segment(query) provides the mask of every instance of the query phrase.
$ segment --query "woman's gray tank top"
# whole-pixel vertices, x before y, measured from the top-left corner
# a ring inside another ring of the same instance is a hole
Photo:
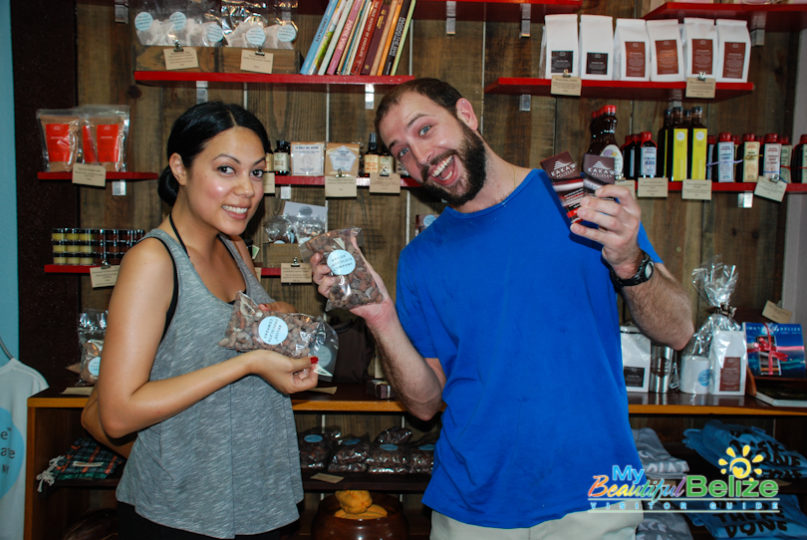
[[[156,523],[218,538],[232,538],[238,534],[256,534],[277,528],[298,519],[297,504],[303,497],[295,425],[289,397],[279,392],[257,375],[243,378],[213,393],[177,415],[139,432],[116,492],[118,500],[133,505],[139,514]],[[175,313],[158,348],[150,376],[150,380],[162,380],[230,359],[238,353],[218,346],[231,316],[232,306],[213,295],[204,284],[181,246],[164,231],[155,228],[145,237],[157,237],[168,247],[175,264],[179,287]],[[220,237],[237,263],[246,284],[246,294],[260,304],[272,301],[229,239]]]

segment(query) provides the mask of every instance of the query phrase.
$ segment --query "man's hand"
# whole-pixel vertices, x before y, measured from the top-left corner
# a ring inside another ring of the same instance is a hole
[[[588,227],[580,223],[572,224],[571,231],[601,244],[603,256],[606,261],[620,278],[628,278],[636,272],[642,256],[637,240],[641,219],[641,209],[627,187],[608,184],[596,190],[594,197],[588,196],[581,201],[577,215],[585,221],[596,224],[598,228]]]

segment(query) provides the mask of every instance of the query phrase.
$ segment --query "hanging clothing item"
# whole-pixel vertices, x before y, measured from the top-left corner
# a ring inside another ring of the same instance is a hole
[[[47,388],[48,384],[39,372],[13,358],[0,368],[0,499],[0,540],[22,540],[23,536],[25,487],[26,486],[25,467],[27,428],[27,398]]]

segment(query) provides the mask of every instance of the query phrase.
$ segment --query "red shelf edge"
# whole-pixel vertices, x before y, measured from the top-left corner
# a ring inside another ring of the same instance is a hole
[[[550,95],[551,79],[525,77],[500,77],[495,82],[487,84],[484,90],[485,94],[515,94],[519,93],[539,95]],[[581,80],[584,95],[586,89],[595,90],[599,89],[610,90],[626,89],[654,91],[663,90],[677,90],[684,91],[686,87],[686,81],[667,82],[637,81],[604,80]],[[727,93],[734,94],[749,93],[754,90],[754,85],[751,81],[743,83],[716,83],[716,93],[721,94]]]
[[[289,186],[324,186],[325,182],[324,176],[275,176],[275,186],[291,185]],[[420,185],[417,182],[409,177],[401,177],[400,183],[401,187],[417,187]],[[369,177],[361,176],[356,179],[356,183],[357,187],[369,187]]]
[[[383,76],[348,76],[326,75],[278,74],[243,73],[168,71],[134,71],[134,77],[136,82],[201,82],[246,83],[282,84],[321,85],[331,84],[340,85],[396,85],[415,78],[409,75]]]
[[[106,177],[109,180],[149,180],[158,178],[158,174],[151,172],[107,172]],[[51,172],[41,171],[37,173],[37,178],[41,180],[72,180],[72,173],[68,171],[62,172]]]
[[[642,16],[646,20],[677,18],[688,16],[699,16],[719,18],[745,18],[749,23],[757,17],[761,17],[766,29],[773,31],[789,31],[807,28],[807,5],[801,4],[782,4],[770,5],[698,3],[694,2],[667,2]]]

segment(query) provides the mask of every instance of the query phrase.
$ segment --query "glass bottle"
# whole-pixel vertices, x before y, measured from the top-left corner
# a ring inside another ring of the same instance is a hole
[[[693,179],[702,180],[706,179],[706,156],[708,137],[707,129],[703,122],[703,108],[700,106],[694,106],[690,112],[690,119],[688,131],[687,168],[687,179]]]
[[[377,136],[375,132],[371,132],[369,136],[367,150],[364,154],[362,168],[364,176],[368,176],[372,173],[378,173],[380,168],[379,163],[380,156],[378,151]]]
[[[652,139],[652,133],[649,131],[644,131],[640,133],[639,144],[637,148],[639,152],[638,167],[638,177],[654,177],[657,171],[658,149],[657,144]]]
[[[669,140],[671,136],[672,122],[672,108],[667,108],[664,113],[663,124],[658,133],[657,142],[657,168],[655,176],[660,177],[669,177],[667,164],[667,160],[669,144]]]
[[[275,174],[281,176],[289,175],[290,167],[290,145],[288,141],[284,140],[278,140],[276,149],[274,153],[274,166]]]

